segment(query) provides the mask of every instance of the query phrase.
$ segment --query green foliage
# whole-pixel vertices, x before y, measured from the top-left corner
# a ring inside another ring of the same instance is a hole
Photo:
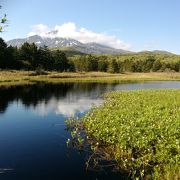
[[[52,50],[54,51],[49,50],[46,46],[38,48],[34,43],[30,44],[26,42],[20,48],[14,47],[8,47],[4,40],[0,38],[0,69],[17,69],[34,70],[40,67],[45,70],[50,70],[48,71],[54,70],[62,72],[64,71],[79,72],[84,72],[97,71],[114,73],[133,72],[149,72],[153,71],[155,72],[159,71],[170,72],[180,72],[180,56],[171,54],[143,53],[130,54],[113,56],[111,55],[105,55],[101,56],[95,55],[77,55],[70,57],[66,56],[65,52],[57,50]]]
[[[155,72],[160,70],[162,66],[161,62],[159,61],[161,60],[157,60],[155,61],[154,62],[152,67],[152,71],[154,71]]]
[[[78,72],[82,72],[85,71],[83,72],[96,71],[98,68],[98,63],[97,58],[91,55],[84,55],[80,56],[76,56],[75,58],[71,58],[73,59],[74,66],[76,71]]]
[[[54,60],[53,64],[54,68],[53,66],[52,69],[58,71],[62,72],[67,70],[68,68],[68,61],[66,56],[65,53],[62,52],[58,50],[56,51],[54,51],[53,54],[53,62]]]
[[[113,73],[117,73],[118,71],[118,65],[115,59],[111,59],[113,60],[109,60],[108,63],[108,72]]]
[[[20,49],[19,51],[20,59],[22,60],[24,60],[30,63],[28,64],[32,64],[31,65],[34,70],[37,66],[37,62],[36,64],[37,60],[36,62],[38,49],[37,46],[33,43],[34,44],[24,43]]]
[[[36,60],[39,67],[40,65],[41,67],[42,68],[46,70],[52,70],[53,66],[52,68],[53,64],[53,60],[51,51],[45,46],[44,47],[40,47],[38,50],[38,52],[37,56],[38,56]]]
[[[180,90],[137,90],[139,91],[115,92],[105,95],[105,102],[101,107],[92,109],[81,121],[83,122],[84,128],[88,137],[93,137],[99,144],[103,144],[106,148],[111,147],[107,153],[115,159],[116,159],[119,168],[129,172],[133,178],[139,177],[141,179],[178,179],[180,176],[180,105]]]
[[[107,70],[108,65],[108,61],[104,60],[100,60],[102,59],[98,60],[98,70],[104,72],[108,71]]]
[[[39,69],[46,70],[54,70],[62,72],[62,71],[66,71],[69,67],[69,63],[65,53],[62,52],[58,50],[54,51],[50,51],[47,47],[42,47],[38,48],[34,43],[30,44],[26,42],[18,49],[17,47],[13,47],[11,46],[7,47],[7,45],[1,37],[0,40],[0,68],[3,69],[16,69],[35,70]]]
[[[7,47],[7,46],[4,40],[0,38],[0,68],[5,69],[9,67],[7,66],[11,66],[12,67],[11,61],[13,61],[13,57],[12,52],[13,54],[13,48],[11,47]]]
[[[155,60],[153,56],[147,56],[144,60],[142,64],[142,72],[150,72],[148,71],[152,70],[153,66],[153,64]]]
[[[0,33],[3,32],[4,26],[4,25],[7,21],[7,18],[6,13],[0,20]],[[0,5],[0,10],[2,8]]]

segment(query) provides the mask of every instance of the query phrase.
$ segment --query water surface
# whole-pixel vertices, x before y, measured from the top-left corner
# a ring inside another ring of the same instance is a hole
[[[161,81],[159,82],[137,83],[114,84],[100,83],[72,83],[50,84],[39,83],[34,85],[20,86],[8,88],[0,88],[0,179],[5,180],[32,180],[36,179],[41,180],[79,179],[128,179],[128,177],[122,173],[102,172],[98,172],[86,171],[85,160],[87,155],[84,153],[80,154],[77,150],[67,148],[66,144],[66,140],[70,137],[70,133],[66,131],[64,121],[71,116],[82,116],[94,105],[98,105],[102,103],[102,94],[108,92],[116,90],[152,89],[155,88],[176,88],[180,89],[180,82],[176,81],[165,82]]]

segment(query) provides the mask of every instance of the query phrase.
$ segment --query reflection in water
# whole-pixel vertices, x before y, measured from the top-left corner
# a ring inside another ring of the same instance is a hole
[[[55,112],[57,114],[61,114],[65,116],[72,116],[78,113],[83,113],[88,110],[94,105],[99,105],[102,101],[101,95],[108,91],[114,90],[115,84],[109,84],[87,83],[63,83],[59,84],[42,83],[38,84],[13,87],[9,88],[0,88],[0,113],[4,113],[10,103],[15,101],[18,102],[22,102],[23,105],[28,108],[33,108],[36,113],[44,116],[51,112]]]
[[[99,84],[97,83],[64,83],[56,84],[44,83],[40,83],[32,85],[19,86],[7,88],[0,88],[0,113],[4,113],[8,107],[8,104],[15,101],[17,102],[21,101],[24,106],[29,107],[33,107],[38,114],[43,115],[47,115],[47,113],[53,111],[59,114],[61,113],[66,116],[73,115],[78,111],[82,113],[90,108],[92,104],[97,105],[101,102],[101,95],[106,92],[117,90],[126,90],[141,89],[164,88],[180,88],[180,82],[176,81],[166,82],[161,81],[161,82],[136,83],[129,83],[119,84],[115,83],[110,84],[104,83]]]
[[[87,97],[81,97],[75,101],[70,99],[62,98],[61,100],[57,100],[53,98],[46,103],[43,101],[37,105],[34,111],[39,115],[44,116],[50,113],[51,112],[55,112],[56,114],[60,114],[66,117],[71,117],[80,114],[82,114],[88,110],[93,106],[91,105],[97,106],[101,104],[102,103],[102,99],[98,98],[95,100],[91,99]]]
[[[99,173],[97,172],[85,172],[85,164],[86,154],[78,155],[77,151],[73,149],[69,150],[66,145],[66,139],[70,137],[70,133],[65,130],[64,121],[70,116],[81,116],[91,108],[93,104],[98,106],[102,101],[102,94],[114,90],[124,90],[158,88],[180,88],[180,82],[174,82],[159,82],[119,84],[77,83],[70,83],[52,84],[40,83],[32,85],[21,86],[6,88],[0,88],[0,169],[13,169],[13,171],[8,171],[0,175],[0,179],[7,180],[17,179],[20,180],[44,179],[42,180],[71,179],[126,179],[120,174],[114,174],[110,172]],[[61,124],[61,126],[54,126],[57,124]]]
[[[9,103],[15,101],[21,101],[21,103],[28,107],[31,106],[37,107],[36,106],[39,102],[43,101],[46,103],[53,97],[57,98],[57,99],[66,95],[67,90],[70,89],[73,84],[67,84],[53,85],[53,86],[49,84],[36,84],[32,85],[18,86],[7,88],[1,88],[0,91],[0,100],[1,98],[0,105],[0,112],[4,112],[8,106]]]

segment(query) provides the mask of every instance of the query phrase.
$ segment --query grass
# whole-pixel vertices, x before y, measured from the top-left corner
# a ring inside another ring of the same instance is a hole
[[[114,74],[99,72],[76,73],[66,72],[61,73],[59,72],[44,72],[43,74],[39,74],[35,72],[31,71],[19,71],[11,70],[13,71],[8,71],[2,70],[4,71],[0,71],[0,86],[21,84],[25,84],[29,83],[42,81],[55,83],[62,82],[111,82],[132,81],[136,81],[167,80],[180,80],[180,73],[163,73],[165,72],[159,73],[130,73],[118,74]]]
[[[113,92],[105,95],[105,101],[103,105],[99,107],[95,107],[84,117],[78,121],[68,120],[67,124],[73,127],[72,130],[72,138],[78,142],[81,145],[89,143],[94,154],[98,155],[92,160],[97,165],[101,158],[102,160],[115,161],[118,169],[129,173],[132,179],[159,179],[168,180],[172,179],[176,180],[180,179],[180,90],[137,90],[135,91],[125,91]]]

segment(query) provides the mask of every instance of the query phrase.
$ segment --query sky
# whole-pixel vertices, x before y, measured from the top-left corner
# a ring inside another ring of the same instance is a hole
[[[180,54],[180,0],[28,0],[0,0],[0,4],[2,8],[0,11],[0,17],[6,12],[8,20],[8,27],[6,27],[4,32],[0,34],[6,41],[15,38],[24,38],[36,34],[49,37],[69,37],[80,41],[84,43],[89,42],[95,42],[107,45],[116,48],[133,51],[152,50],[156,49],[169,51],[175,53]],[[57,31],[56,35],[48,34],[51,31]]]

